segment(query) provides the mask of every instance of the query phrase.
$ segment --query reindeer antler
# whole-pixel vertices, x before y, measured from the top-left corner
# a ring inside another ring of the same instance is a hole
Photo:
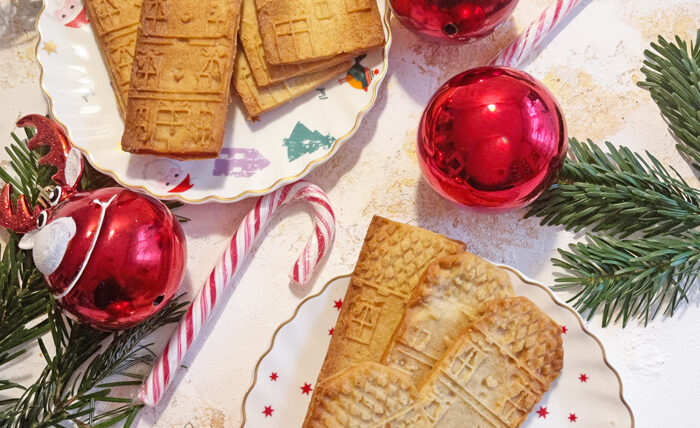
[[[0,225],[17,233],[25,233],[37,227],[36,220],[42,208],[35,207],[33,214],[24,195],[19,195],[16,206],[14,209],[10,195],[12,188],[12,184],[6,184],[3,188],[0,194]]]
[[[65,171],[66,161],[73,147],[65,132],[58,124],[42,115],[32,114],[21,118],[17,123],[17,127],[24,127],[31,126],[36,128],[36,135],[28,141],[27,146],[30,150],[34,150],[41,146],[49,146],[50,150],[48,154],[43,157],[39,161],[40,164],[45,164],[54,166],[58,168],[57,173],[51,178],[54,182],[62,186],[76,187],[78,179],[73,183],[67,183]],[[79,165],[80,171],[78,174],[82,173],[82,164]]]

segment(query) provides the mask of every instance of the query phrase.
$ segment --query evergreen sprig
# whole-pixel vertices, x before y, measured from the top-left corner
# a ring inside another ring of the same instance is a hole
[[[561,259],[554,259],[554,265],[566,270],[566,275],[556,279],[555,289],[576,289],[577,293],[570,299],[574,306],[590,320],[597,310],[602,306],[602,325],[606,326],[612,321],[622,321],[623,327],[633,318],[638,317],[646,324],[657,315],[662,308],[665,315],[672,316],[680,303],[687,300],[687,294],[700,274],[700,232],[686,232],[677,236],[621,240],[608,236],[587,235],[587,243],[570,244],[570,251],[558,249]]]
[[[49,297],[49,293],[42,276],[34,269],[30,254],[17,250],[18,238],[12,233],[5,247],[0,262],[0,369],[18,357],[25,353],[26,349],[19,349],[20,345],[38,338],[50,329],[46,319],[40,319],[46,314]],[[0,379],[0,390],[18,387],[18,385],[8,381]]]
[[[130,370],[138,364],[151,364],[154,356],[147,345],[140,345],[141,341],[161,326],[178,321],[187,302],[180,302],[176,299],[156,315],[138,326],[118,333],[111,333],[95,330],[86,325],[74,323],[64,318],[56,308],[52,307],[49,316],[53,341],[56,349],[53,355],[49,354],[43,341],[39,338],[39,346],[47,364],[39,377],[10,408],[0,414],[0,426],[9,428],[61,426],[62,422],[71,421],[80,426],[107,427],[123,421],[127,427],[141,407],[130,398],[115,393],[115,388],[127,386],[134,387],[142,382],[142,376]],[[117,406],[98,412],[98,404]],[[104,342],[108,343],[101,353]],[[86,369],[79,370],[86,364]]]
[[[8,241],[3,251],[0,261],[0,370],[7,364],[24,353],[26,349],[19,349],[22,344],[34,340],[47,332],[49,327],[45,316],[49,299],[49,293],[42,276],[35,268],[31,254],[18,249],[19,237],[10,231]],[[5,148],[10,158],[10,169],[16,173],[12,175],[0,167],[0,179],[14,186],[13,199],[23,192],[32,205],[37,204],[41,194],[51,183],[52,168],[45,165],[39,165],[38,160],[40,155],[27,149],[26,141],[35,135],[32,128],[24,128],[26,139],[24,143],[16,134],[11,133],[14,143]],[[20,387],[20,385],[0,377],[0,391],[7,389]],[[4,403],[0,397],[0,406]]]
[[[527,215],[542,217],[542,224],[563,226],[577,232],[585,229],[606,235],[586,234],[587,242],[570,245],[569,251],[558,249],[560,259],[553,258],[553,264],[565,270],[564,274],[556,280],[555,290],[575,290],[569,302],[590,319],[602,306],[602,323],[605,327],[612,321],[622,321],[623,327],[634,317],[641,318],[646,325],[663,308],[666,315],[672,316],[678,305],[687,298],[687,292],[697,278],[700,267],[700,234],[692,231],[700,225],[700,191],[689,184],[672,168],[666,169],[652,154],[646,153],[648,160],[627,148],[606,143],[607,153],[590,141],[584,143],[570,139],[570,158],[565,161],[560,178],[542,197],[535,201]],[[624,239],[635,233],[643,235],[641,239]]]
[[[663,37],[659,36],[658,43],[652,43],[651,48],[645,51],[646,58],[642,71],[645,76],[645,81],[638,84],[642,87],[649,89],[652,99],[656,102],[668,124],[671,131],[678,140],[677,149],[689,157],[695,169],[700,170],[700,29],[694,42],[688,43],[676,35],[674,43],[666,41]]]
[[[590,141],[583,143],[571,138],[570,156],[565,162],[558,182],[533,203],[527,215],[542,217],[542,224],[563,226],[572,231],[589,230],[585,241],[558,250],[560,258],[552,259],[554,265],[564,270],[556,280],[555,289],[575,291],[569,302],[590,319],[602,307],[602,326],[620,320],[624,327],[631,319],[638,318],[646,324],[660,312],[672,317],[681,302],[688,301],[688,292],[697,282],[700,269],[700,190],[685,181],[675,169],[664,166],[648,152],[644,156],[606,142],[606,152]],[[700,168],[700,29],[697,40],[689,45],[676,36],[674,45],[659,37],[659,42],[646,51],[643,72],[647,78],[638,84],[649,90],[678,141],[677,147],[695,167]]]
[[[136,327],[117,333],[103,332],[82,324],[73,323],[62,315],[51,297],[44,279],[33,263],[31,253],[18,249],[19,237],[10,231],[0,262],[0,426],[4,428],[83,426],[103,428],[119,423],[129,426],[142,406],[119,394],[119,387],[134,387],[143,380],[133,367],[139,364],[151,364],[154,356],[148,344],[141,344],[145,338],[160,327],[179,320],[186,303],[176,299],[153,317]],[[42,205],[52,183],[53,167],[41,165],[37,162],[46,151],[29,151],[25,142],[34,135],[32,128],[24,128],[27,138],[23,141],[13,134],[13,143],[6,149],[11,159],[9,171],[0,168],[0,179],[13,185],[12,199],[23,193],[32,205]],[[27,345],[36,341],[47,364],[31,386],[22,385],[10,379],[9,363],[24,353]],[[86,165],[81,183],[82,189],[87,190],[113,185],[113,181]],[[54,351],[50,352],[45,340],[52,340]],[[11,394],[13,389],[22,395]]]
[[[535,216],[542,217],[542,225],[561,225],[576,232],[588,227],[594,232],[605,232],[614,236],[625,237],[638,232],[646,237],[678,234],[700,226],[700,191],[687,183],[672,167],[666,168],[653,156],[647,152],[647,159],[625,147],[616,148],[606,141],[607,154],[592,142],[582,143],[572,138],[570,142],[570,155],[572,159],[567,159],[562,169],[559,182],[552,185],[547,193],[533,203],[527,217]]]

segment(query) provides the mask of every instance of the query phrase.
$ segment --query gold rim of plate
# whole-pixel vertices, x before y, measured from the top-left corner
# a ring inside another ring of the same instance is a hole
[[[545,291],[556,305],[566,309],[574,315],[584,333],[594,339],[600,348],[605,365],[613,372],[618,382],[619,388],[619,397],[621,401],[626,408],[631,418],[631,428],[635,428],[635,418],[632,410],[623,395],[623,387],[622,380],[618,372],[611,364],[608,360],[604,346],[598,337],[593,334],[586,326],[580,314],[568,305],[560,301],[549,288],[537,282],[528,279],[516,269],[502,264],[494,263],[497,266],[509,271],[518,277],[523,283],[537,287]],[[323,294],[331,284],[337,280],[345,278],[349,278],[352,274],[344,274],[330,279],[322,288],[318,293],[307,297],[299,303],[291,317],[279,325],[274,332],[268,348],[261,356],[256,363],[254,369],[254,378],[251,385],[244,395],[241,407],[242,417],[241,428],[243,428],[246,422],[246,415],[245,406],[249,395],[257,383],[259,366],[264,358],[271,352],[274,346],[277,335],[280,329],[291,322],[297,315],[301,308],[306,302]]]
[[[355,134],[365,115],[374,104],[380,87],[388,70],[388,54],[392,41],[392,34],[390,24],[391,10],[388,0],[385,0],[385,12],[383,18],[383,24],[387,32],[387,39],[382,51],[382,70],[377,78],[377,82],[373,89],[371,98],[367,105],[358,112],[353,126],[351,130],[336,140],[327,154],[308,163],[298,175],[279,178],[266,189],[246,190],[232,197],[223,197],[215,195],[210,195],[200,198],[192,199],[185,197],[180,193],[174,194],[159,194],[142,185],[128,184],[114,171],[97,163],[88,150],[75,142],[71,140],[74,146],[80,150],[94,168],[114,179],[121,186],[132,189],[137,189],[158,199],[167,200],[176,200],[191,204],[201,204],[209,202],[218,202],[225,203],[238,201],[251,196],[260,196],[270,193],[286,184],[302,179],[314,168],[324,163],[336,153],[343,142]],[[53,99],[44,86],[44,66],[38,55],[41,43],[45,39],[39,28],[40,21],[46,8],[46,0],[45,0],[37,17],[35,29],[39,35],[35,49],[35,57],[40,67],[40,86],[43,93],[48,100],[49,113],[53,119],[68,131],[68,127],[61,121],[57,117],[54,110],[54,103]]]

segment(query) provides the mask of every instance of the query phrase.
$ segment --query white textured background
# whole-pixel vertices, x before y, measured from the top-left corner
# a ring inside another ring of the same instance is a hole
[[[175,391],[156,409],[142,412],[138,427],[163,426],[227,427],[240,425],[242,396],[251,384],[254,364],[268,346],[273,330],[290,316],[302,298],[320,288],[328,279],[351,271],[370,218],[374,213],[425,227],[467,242],[469,250],[492,260],[509,264],[547,285],[552,283],[553,273],[550,261],[556,250],[576,238],[558,228],[539,227],[537,220],[522,220],[522,211],[496,216],[470,213],[440,198],[421,180],[414,147],[416,127],[425,104],[435,89],[450,76],[473,66],[483,64],[543,9],[548,0],[522,0],[510,21],[489,38],[469,46],[453,47],[426,44],[394,22],[388,75],[374,107],[356,135],[329,161],[307,176],[327,191],[338,216],[337,238],[332,251],[316,280],[304,291],[289,286],[287,272],[310,231],[310,220],[302,208],[292,208],[270,228],[247,268],[236,277],[236,291],[229,293],[184,363],[188,367],[176,378]],[[560,101],[565,113],[571,136],[609,141],[652,152],[665,164],[672,164],[689,182],[698,183],[687,164],[679,156],[654,103],[635,83],[641,79],[642,52],[658,34],[693,38],[700,21],[700,0],[589,0],[523,69],[545,82]],[[645,328],[635,323],[624,329],[616,325],[601,330],[599,317],[588,324],[604,343],[610,360],[623,378],[626,399],[632,407],[639,427],[700,427],[695,401],[700,397],[700,311],[697,296],[672,319],[658,319]],[[19,6],[0,0],[0,142],[7,143],[15,120],[26,114],[48,112],[39,84],[39,69],[33,55],[37,39],[34,20],[42,2],[35,0],[16,0]],[[193,220],[184,226],[189,245],[188,270],[182,290],[192,290],[200,285],[253,200],[230,204],[181,207],[180,212]],[[19,366],[11,368],[19,381],[29,383],[42,365],[38,349],[33,348]]]

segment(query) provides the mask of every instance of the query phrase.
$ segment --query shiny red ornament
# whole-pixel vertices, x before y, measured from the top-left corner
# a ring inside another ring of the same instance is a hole
[[[185,238],[178,221],[160,201],[145,195],[121,188],[106,188],[90,192],[77,193],[69,200],[56,207],[52,213],[52,222],[65,218],[73,218],[77,228],[75,235],[69,242],[62,260],[55,272],[47,276],[49,287],[54,295],[66,295],[57,301],[63,311],[75,319],[103,329],[119,329],[136,325],[153,315],[172,299],[178,288],[183,277],[185,256]],[[76,272],[81,272],[76,283],[69,289],[76,276]],[[51,227],[51,222],[44,227]]]
[[[44,116],[32,115],[19,120],[18,126],[35,126],[38,132],[27,145],[31,150],[39,146],[50,146],[50,151],[39,162],[56,166],[59,170],[53,178],[57,185],[49,194],[49,207],[43,210],[31,210],[26,201],[20,199],[14,208],[9,198],[11,188],[7,185],[0,196],[0,225],[24,234],[19,244],[20,248],[33,251],[34,264],[46,278],[49,288],[65,315],[100,329],[113,330],[131,327],[151,317],[173,298],[183,277],[186,248],[184,234],[177,220],[163,203],[151,197],[124,188],[106,188],[88,192],[77,192],[77,188],[83,167],[81,154],[74,148],[61,128]]]
[[[479,39],[489,34],[507,19],[516,7],[518,0],[389,0],[394,13],[405,26],[415,32],[431,40],[445,43],[458,42],[467,42]]]
[[[555,178],[563,163],[567,148],[567,134],[565,120],[560,108],[554,97],[544,85],[525,72],[503,67],[481,67],[466,71],[452,78],[439,89],[427,105],[419,126],[417,139],[419,164],[426,180],[435,190],[446,198],[469,207],[492,209],[510,209],[524,206],[541,194]]]

